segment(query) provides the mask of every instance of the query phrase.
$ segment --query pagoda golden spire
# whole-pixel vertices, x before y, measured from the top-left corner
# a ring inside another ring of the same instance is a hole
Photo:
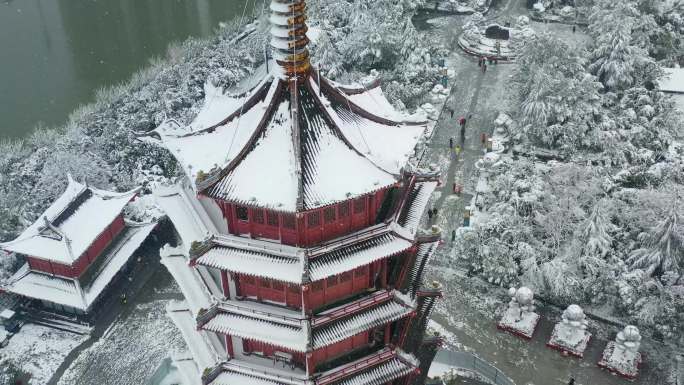
[[[306,35],[308,29],[306,25],[306,2],[303,0],[272,0],[270,5],[271,15],[270,19],[271,25],[271,44],[276,62],[281,66],[288,77],[301,76],[305,75],[308,71],[310,67],[309,54],[307,47],[309,40]]]

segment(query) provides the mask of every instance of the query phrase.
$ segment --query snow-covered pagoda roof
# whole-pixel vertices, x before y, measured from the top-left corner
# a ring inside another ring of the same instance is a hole
[[[210,247],[197,258],[197,264],[244,274],[273,279],[289,283],[300,284],[304,282],[305,269],[304,258],[308,259],[308,269],[310,281],[315,281],[346,272],[384,258],[391,257],[412,247],[412,242],[399,236],[386,227],[379,227],[371,231],[331,242],[309,250],[278,245],[269,248],[246,245],[233,237],[220,236],[212,239]]]
[[[318,349],[338,342],[370,329],[408,316],[415,311],[415,303],[396,291],[382,291],[374,294],[369,300],[365,298],[343,306],[326,311],[313,320],[313,327],[305,321],[292,319],[278,314],[270,314],[226,305],[220,307],[201,327],[206,330],[269,343],[292,351],[306,352],[308,347]],[[307,331],[311,327],[311,334]]]
[[[12,241],[0,244],[0,248],[10,251],[64,264],[71,264],[77,260],[106,228],[110,225],[121,212],[126,205],[136,194],[138,189],[122,193],[100,190],[75,181],[69,176],[68,186],[62,195],[32,224],[21,233],[18,238]]]
[[[193,122],[185,128],[167,122],[156,130],[165,146],[175,155],[197,190],[212,197],[238,203],[288,212],[308,210],[361,196],[395,184],[426,127],[426,122],[408,122],[406,117],[393,109],[379,88],[352,92],[313,74],[290,80],[271,74],[249,91],[239,95],[226,95],[219,89],[207,85],[205,104]]]

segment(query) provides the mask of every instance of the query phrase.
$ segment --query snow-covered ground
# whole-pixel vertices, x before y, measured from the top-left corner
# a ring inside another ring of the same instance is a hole
[[[140,304],[116,321],[96,343],[81,353],[78,357],[70,366],[58,382],[59,385],[141,385],[145,383],[166,356],[172,351],[182,348],[184,342],[166,313],[165,308],[167,301],[162,300]]]
[[[90,337],[86,335],[79,335],[34,324],[26,324],[21,328],[20,332],[12,337],[6,347],[0,349],[0,360],[7,359],[22,371],[31,375],[30,385],[45,385],[56,371],[64,359],[71,351]]]

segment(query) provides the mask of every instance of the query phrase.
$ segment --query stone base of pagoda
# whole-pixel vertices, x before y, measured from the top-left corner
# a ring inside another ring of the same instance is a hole
[[[561,334],[559,329],[563,327],[563,324],[557,324],[554,329],[550,340],[546,345],[551,348],[559,351],[565,355],[575,356],[573,357],[583,358],[584,354],[592,335],[591,333],[585,332],[583,334],[574,336],[571,340],[562,339],[558,336]]]
[[[509,310],[504,315],[500,322],[496,325],[499,330],[506,331],[522,338],[531,339],[535,331],[540,318],[539,314],[532,312],[525,312],[519,319],[514,312]]]
[[[642,354],[638,352],[635,355],[628,357],[621,355],[621,357],[615,357],[614,355],[616,344],[614,341],[610,341],[605,348],[601,360],[596,364],[600,367],[605,369],[626,379],[633,380],[638,376],[638,370],[643,361],[642,360]]]

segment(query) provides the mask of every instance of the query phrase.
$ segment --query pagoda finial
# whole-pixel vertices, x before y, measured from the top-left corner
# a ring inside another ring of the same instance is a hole
[[[306,35],[308,29],[306,25],[306,4],[305,0],[271,0],[270,8],[271,12],[270,23],[271,21],[271,43],[275,60],[283,69],[286,76],[290,78],[304,75],[308,72],[310,67],[309,56],[307,45],[309,41]]]

